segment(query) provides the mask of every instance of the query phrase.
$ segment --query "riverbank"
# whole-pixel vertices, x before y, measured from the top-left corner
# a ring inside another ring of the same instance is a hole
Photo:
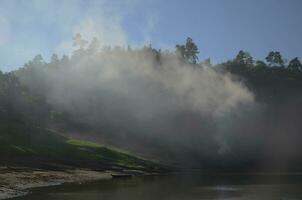
[[[55,171],[51,170],[47,170],[28,168],[22,168],[0,167],[0,199],[6,199],[26,195],[30,189],[39,187],[43,187],[63,184],[64,183],[71,183],[96,181],[106,179],[111,179],[112,172],[108,171],[95,171],[87,169],[77,169],[57,170]]]

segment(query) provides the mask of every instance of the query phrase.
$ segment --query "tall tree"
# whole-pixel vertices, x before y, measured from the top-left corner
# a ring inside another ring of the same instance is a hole
[[[55,64],[54,65],[58,64],[60,60],[59,59],[57,54],[53,54],[51,57],[51,64]]]
[[[80,49],[84,49],[84,48],[88,43],[88,41],[84,40],[81,35],[81,34],[78,33],[78,35],[77,33],[73,39],[73,46],[77,47],[78,45]]]
[[[273,51],[269,52],[268,56],[265,58],[268,63],[270,67],[284,67],[284,61],[280,52],[276,51]]]
[[[68,56],[64,54],[62,57],[61,61],[63,64],[67,64],[69,61],[69,60]]]
[[[88,43],[88,41],[83,39],[81,35],[81,34],[78,33],[78,35],[77,33],[73,39],[73,45],[74,47],[78,47],[80,49],[77,49],[74,51],[72,56],[79,57],[83,55],[84,53],[85,55],[85,49],[84,49],[85,47]]]
[[[247,52],[245,52],[242,50],[241,49],[234,60],[235,63],[237,64],[249,66],[253,65],[253,61],[254,63],[252,56]]]
[[[302,66],[301,62],[298,57],[296,57],[290,61],[288,67],[289,70],[296,72],[298,72],[302,70]]]
[[[266,68],[267,67],[266,63],[261,60],[257,60],[256,63],[256,67],[261,68]]]
[[[34,59],[30,61],[23,66],[27,67],[39,67],[44,65],[45,63],[44,59],[43,58],[39,53],[38,55],[37,55],[33,58]]]
[[[185,51],[186,53],[185,45],[176,45],[176,52],[175,52],[178,57],[181,61],[185,61]]]
[[[186,50],[185,53],[185,57],[188,62],[194,64],[196,64],[198,59],[198,56],[197,56],[199,52],[198,49],[197,45],[193,42],[192,38],[188,37],[186,41],[185,50]]]
[[[198,53],[199,53],[197,45],[193,42],[192,38],[188,37],[186,40],[186,44],[184,45],[176,45],[176,53],[180,60],[184,61],[184,62],[192,64],[196,64],[198,59]]]

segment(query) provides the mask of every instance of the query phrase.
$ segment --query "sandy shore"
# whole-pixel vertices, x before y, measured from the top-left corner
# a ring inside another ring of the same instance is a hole
[[[29,189],[38,187],[42,187],[54,185],[59,185],[63,183],[84,182],[95,181],[105,179],[112,179],[111,172],[104,172],[94,171],[87,169],[81,169],[67,170],[57,171],[45,170],[26,168],[14,168],[0,167],[0,199],[6,199],[19,196],[26,195]]]

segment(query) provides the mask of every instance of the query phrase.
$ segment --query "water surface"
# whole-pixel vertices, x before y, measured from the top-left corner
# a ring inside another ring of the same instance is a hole
[[[46,188],[34,189],[30,195],[16,199],[19,200],[201,200],[205,199],[210,200],[226,199],[231,200],[293,200],[302,199],[302,174],[280,175],[270,175],[266,174],[248,175],[236,175],[232,174],[216,175],[186,174],[181,175],[176,175],[149,177],[139,177],[127,179],[119,179],[107,180],[85,184],[71,184]]]

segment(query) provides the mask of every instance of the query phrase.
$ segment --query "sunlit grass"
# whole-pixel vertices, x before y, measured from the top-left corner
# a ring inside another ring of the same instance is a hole
[[[77,146],[88,147],[95,148],[104,147],[104,146],[93,142],[81,140],[75,139],[69,139],[65,142],[68,144],[74,145]]]
[[[16,127],[12,130],[10,126],[9,130],[0,140],[0,155],[13,157],[17,156],[35,156],[53,160],[60,159],[72,160],[74,162],[79,163],[87,161],[106,163],[107,166],[118,166],[134,170],[143,170],[149,168],[153,168],[158,167],[156,163],[138,157],[126,151],[121,150],[117,148],[107,146],[89,141],[69,138],[61,135],[54,131],[40,128]]]

